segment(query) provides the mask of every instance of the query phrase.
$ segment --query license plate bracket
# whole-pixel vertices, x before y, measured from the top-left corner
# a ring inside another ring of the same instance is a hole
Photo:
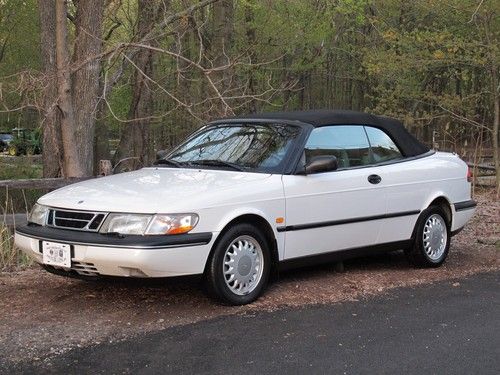
[[[69,244],[65,244],[47,241],[42,241],[42,260],[44,264],[53,266],[57,266],[67,268],[71,268],[71,247]]]

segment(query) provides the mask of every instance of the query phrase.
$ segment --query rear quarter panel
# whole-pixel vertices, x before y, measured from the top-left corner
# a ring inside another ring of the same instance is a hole
[[[427,208],[434,199],[441,197],[445,198],[453,209],[453,203],[469,200],[471,187],[467,180],[467,165],[456,154],[437,152],[428,156],[379,167],[382,178],[388,213],[411,211],[421,211]],[[387,242],[410,239],[419,214],[405,217],[386,220],[380,233],[379,242]]]

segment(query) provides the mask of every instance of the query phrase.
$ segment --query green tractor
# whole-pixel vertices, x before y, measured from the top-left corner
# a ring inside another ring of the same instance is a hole
[[[12,131],[13,138],[10,142],[8,146],[8,154],[12,156],[27,155],[33,155],[41,153],[41,133],[38,129],[33,131],[28,129],[15,127]]]

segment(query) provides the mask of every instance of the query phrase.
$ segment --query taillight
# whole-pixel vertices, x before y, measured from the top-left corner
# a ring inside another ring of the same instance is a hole
[[[472,182],[473,176],[471,168],[468,165],[467,174],[467,180],[468,182]]]

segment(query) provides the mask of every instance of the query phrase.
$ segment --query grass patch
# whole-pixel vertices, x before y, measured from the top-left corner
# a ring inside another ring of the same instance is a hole
[[[11,231],[4,223],[0,223],[0,271],[5,271],[30,266],[33,262],[30,258],[14,246],[14,237]]]
[[[8,214],[17,213],[23,213],[29,211],[38,198],[46,192],[39,190],[9,190],[5,188],[0,188],[0,271],[6,271],[25,267],[32,264],[32,260],[18,249],[14,245],[14,237],[12,229],[7,226],[6,219]],[[26,157],[12,157],[0,156],[0,180],[39,178],[42,176],[42,167],[38,158]]]
[[[38,178],[42,178],[42,166],[40,162],[40,158],[34,157],[12,157],[2,156],[0,159],[0,180],[21,179]]]

